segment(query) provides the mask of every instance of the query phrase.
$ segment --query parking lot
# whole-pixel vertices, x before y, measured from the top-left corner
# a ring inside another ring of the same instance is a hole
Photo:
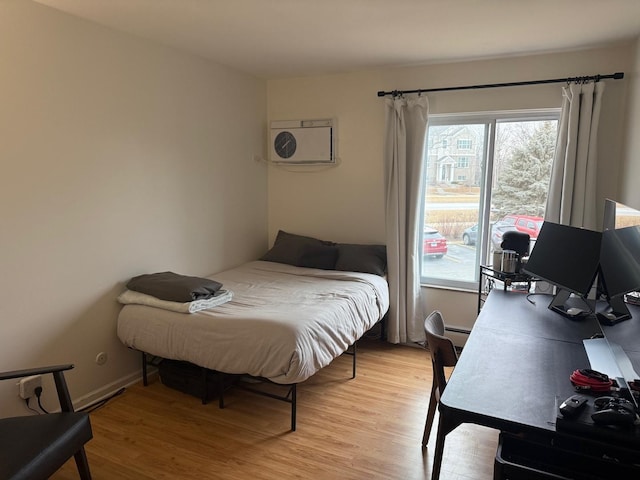
[[[464,245],[460,242],[450,242],[448,244],[448,252],[442,259],[430,258],[423,259],[423,276],[464,281],[475,281],[476,273],[479,263],[476,258],[476,245]]]

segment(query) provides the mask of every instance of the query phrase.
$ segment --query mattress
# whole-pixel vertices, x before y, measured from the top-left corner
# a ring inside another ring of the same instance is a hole
[[[385,315],[389,306],[388,284],[384,278],[373,274],[304,268],[274,262],[254,261],[208,277],[224,284],[223,288],[233,292],[232,300],[217,307],[189,314],[176,312],[144,305],[125,305],[119,314],[117,332],[119,338],[128,347],[164,358],[187,361],[214,370],[231,374],[247,374],[268,379],[276,383],[289,384],[302,382],[340,355]]]

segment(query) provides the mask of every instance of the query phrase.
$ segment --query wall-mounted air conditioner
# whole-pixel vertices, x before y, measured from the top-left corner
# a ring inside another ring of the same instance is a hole
[[[272,162],[286,164],[304,164],[335,163],[336,155],[336,137],[335,120],[330,119],[314,120],[272,121],[270,128],[270,158]]]

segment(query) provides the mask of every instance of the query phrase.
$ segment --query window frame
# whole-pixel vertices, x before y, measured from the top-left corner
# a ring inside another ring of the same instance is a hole
[[[479,265],[487,263],[490,250],[490,215],[493,178],[495,142],[495,135],[497,124],[511,122],[543,121],[547,120],[560,122],[560,108],[551,108],[458,113],[429,114],[423,158],[425,174],[421,180],[421,193],[419,198],[420,206],[418,210],[422,224],[418,230],[419,239],[418,244],[419,251],[416,257],[420,263],[419,268],[421,286],[473,292],[477,291],[479,279]],[[481,189],[479,203],[478,231],[476,237],[476,266],[473,281],[445,279],[425,275],[423,268],[424,263],[422,253],[424,237],[425,199],[427,185],[425,180],[429,141],[428,129],[432,126],[464,125],[467,124],[484,124],[484,147],[480,183]]]

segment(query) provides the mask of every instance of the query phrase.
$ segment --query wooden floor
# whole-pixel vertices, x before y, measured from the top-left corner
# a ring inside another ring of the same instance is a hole
[[[203,406],[199,399],[168,388],[155,378],[147,388],[137,384],[90,415],[95,437],[87,444],[87,453],[94,480],[133,479],[317,479],[430,479],[437,420],[427,450],[421,444],[431,382],[430,360],[425,350],[365,339],[359,343],[357,377],[351,380],[351,357],[343,356],[299,386],[297,432],[290,432],[290,408],[288,404],[235,388],[226,395],[226,409],[219,409],[216,401]],[[447,437],[441,479],[491,479],[497,443],[497,431],[464,424]],[[71,460],[52,478],[56,480],[78,479],[75,464]]]

